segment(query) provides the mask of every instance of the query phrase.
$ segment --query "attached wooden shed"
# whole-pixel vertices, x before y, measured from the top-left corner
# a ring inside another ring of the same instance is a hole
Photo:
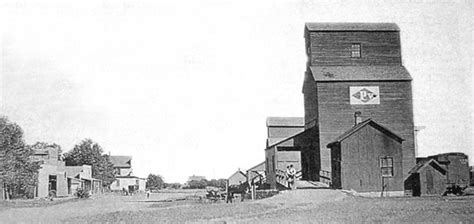
[[[445,192],[446,188],[447,178],[447,170],[442,167],[435,159],[421,159],[411,171],[409,172],[410,176],[406,179],[404,183],[405,187],[408,191],[411,191],[413,196],[436,195],[441,195]]]
[[[358,192],[387,193],[390,195],[403,195],[402,144],[403,139],[393,132],[372,120],[370,119],[357,124],[338,137],[334,141],[326,146],[331,149],[332,169],[331,168],[332,183],[332,187],[339,189],[354,190]]]

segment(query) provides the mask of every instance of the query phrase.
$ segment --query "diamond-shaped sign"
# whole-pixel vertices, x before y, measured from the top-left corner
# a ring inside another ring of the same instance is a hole
[[[380,104],[379,95],[379,87],[377,86],[361,86],[359,87],[350,87],[350,104]]]
[[[378,96],[373,93],[373,92],[365,88],[364,88],[360,90],[359,91],[352,95],[353,96],[358,99],[365,103]]]

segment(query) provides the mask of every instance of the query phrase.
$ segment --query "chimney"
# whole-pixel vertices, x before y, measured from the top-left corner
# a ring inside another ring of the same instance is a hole
[[[354,114],[354,118],[355,124],[353,125],[356,125],[362,122],[362,119],[361,114],[363,114],[359,111],[356,111]]]

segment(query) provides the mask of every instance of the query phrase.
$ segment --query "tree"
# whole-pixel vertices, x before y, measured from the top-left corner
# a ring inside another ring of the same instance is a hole
[[[186,182],[188,183],[188,187],[191,189],[202,189],[206,188],[207,185],[208,187],[208,181],[206,179],[203,179],[199,180],[193,180]]]
[[[65,160],[67,166],[72,166],[91,165],[92,169],[92,177],[102,180],[103,186],[108,187],[115,179],[114,171],[113,166],[108,155],[103,153],[103,149],[101,147],[98,143],[94,142],[90,139],[85,139],[79,144],[74,146],[74,147],[71,151],[64,154]]]
[[[149,174],[147,180],[146,184],[146,188],[153,189],[160,189],[164,187],[164,181],[162,177],[163,176],[153,174]]]
[[[167,188],[178,189],[182,188],[182,185],[179,183],[164,183],[164,187]]]
[[[226,179],[212,179],[208,182],[208,186],[211,186],[219,188],[225,188],[226,184]]]
[[[33,149],[25,144],[23,138],[23,131],[20,126],[15,123],[10,122],[6,117],[0,117],[0,179],[4,186],[7,192],[7,198],[33,197],[33,190],[37,183],[37,177],[40,166],[39,162],[35,162],[32,157],[34,153]]]

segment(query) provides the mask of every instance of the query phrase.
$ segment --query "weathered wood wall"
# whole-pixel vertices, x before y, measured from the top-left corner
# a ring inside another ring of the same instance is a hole
[[[319,32],[313,32],[309,33],[309,41],[306,47],[308,55],[309,53],[309,61],[312,66],[345,65],[390,65],[401,64],[401,53],[399,32],[394,31],[390,32],[373,32],[362,31],[354,32],[345,32],[341,31],[335,32],[327,32],[321,31]],[[359,43],[361,46],[361,58],[351,58],[352,43]]]
[[[430,165],[428,165],[419,173],[420,183],[420,190],[421,196],[426,195],[441,195],[445,192],[446,188],[446,180],[447,182],[446,176],[441,173]]]
[[[358,111],[362,112],[362,120],[370,118],[389,129],[404,139],[403,146],[403,171],[404,177],[408,176],[408,171],[415,165],[414,144],[414,132],[411,83],[409,81],[391,82],[349,82],[321,82],[317,83],[317,102],[312,101],[306,102],[309,104],[317,104],[318,114],[319,142],[321,157],[321,169],[326,170],[331,170],[330,150],[326,148],[327,145],[354,125],[354,113]],[[379,86],[380,105],[351,105],[349,95],[349,86]],[[308,108],[315,108],[314,105]]]
[[[266,165],[266,173],[267,183],[271,185],[269,186],[273,189],[277,188],[276,187],[276,178],[275,180],[276,175],[275,170],[276,166],[275,161],[276,163],[276,146],[272,147],[265,150],[265,154],[266,160],[265,159]]]
[[[340,164],[333,164],[333,168],[341,168],[340,169],[339,181],[337,178],[338,174],[334,175],[333,183],[340,186],[343,189],[353,189],[359,192],[377,192],[382,191],[382,178],[380,164],[380,157],[388,156],[393,158],[393,177],[385,178],[384,182],[387,186],[386,191],[403,191],[402,147],[401,143],[369,125],[366,125],[355,133],[344,140],[340,144],[340,149],[334,150],[335,158],[340,157]],[[337,174],[337,169],[331,171]]]

